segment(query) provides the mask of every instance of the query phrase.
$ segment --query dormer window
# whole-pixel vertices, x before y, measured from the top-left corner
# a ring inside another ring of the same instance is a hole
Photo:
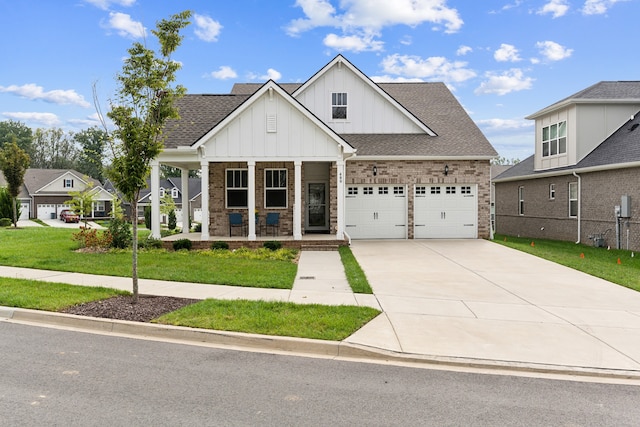
[[[63,183],[64,188],[73,188],[74,186],[74,180],[72,179],[64,179],[64,185]]]
[[[565,154],[567,149],[566,136],[566,120],[561,122],[548,126],[542,128],[542,157],[554,156],[560,154]]]
[[[162,186],[161,188],[160,186],[159,193],[160,198],[164,198],[165,196],[165,190]]]
[[[179,194],[178,188],[174,187],[171,190],[171,197],[174,199],[178,198]]]
[[[332,93],[332,119],[347,119],[347,93]]]

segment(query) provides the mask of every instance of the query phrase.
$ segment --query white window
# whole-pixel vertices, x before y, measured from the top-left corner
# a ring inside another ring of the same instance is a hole
[[[74,180],[72,179],[64,179],[64,183],[63,184],[64,188],[73,188],[74,186]]]
[[[179,197],[179,192],[177,188],[175,187],[174,186],[171,190],[171,196],[174,200],[175,199]]]
[[[542,156],[545,157],[553,156],[566,153],[566,134],[567,130],[566,121],[561,122],[548,126],[542,128]]]
[[[578,191],[578,186],[577,182],[570,182],[569,185],[569,217],[578,217],[578,201],[579,203],[578,196],[579,198]]]
[[[97,212],[104,212],[105,210],[105,202],[103,201],[96,201],[94,205],[94,210]]]
[[[226,208],[247,208],[248,204],[248,169],[226,169]]]
[[[554,200],[555,198],[555,184],[550,184],[549,187],[549,198],[550,200]]]
[[[165,188],[161,187],[159,189],[159,195],[161,199],[164,198],[166,193],[165,192]]]
[[[524,215],[524,188],[525,187],[522,186],[518,187],[518,202],[519,200],[518,207],[518,214],[520,215]]]
[[[287,169],[265,169],[265,208],[287,208]]]
[[[347,93],[332,93],[332,119],[347,119]]]

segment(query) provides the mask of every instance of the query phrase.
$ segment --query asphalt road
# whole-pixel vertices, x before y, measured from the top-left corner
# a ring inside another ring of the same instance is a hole
[[[242,352],[91,334],[0,322],[0,426],[356,426],[636,426],[640,421],[640,387],[439,371],[424,369]]]

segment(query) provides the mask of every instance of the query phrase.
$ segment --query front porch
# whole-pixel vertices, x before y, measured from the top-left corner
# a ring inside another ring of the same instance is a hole
[[[338,240],[335,234],[304,234],[301,239],[295,240],[293,235],[261,236],[256,236],[256,240],[249,240],[247,236],[211,236],[207,239],[202,239],[202,233],[180,233],[162,238],[163,246],[167,249],[172,249],[172,242],[181,239],[187,239],[192,241],[192,249],[210,249],[213,242],[220,241],[226,242],[231,250],[237,249],[243,247],[251,249],[262,248],[265,241],[278,241],[282,243],[282,247],[291,249],[302,250],[337,250],[339,246],[344,246],[349,244],[348,239]]]

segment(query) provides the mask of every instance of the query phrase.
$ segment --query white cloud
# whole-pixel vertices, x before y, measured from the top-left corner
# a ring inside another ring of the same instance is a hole
[[[457,49],[456,54],[458,56],[463,56],[473,51],[473,50],[471,47],[463,45],[462,45]]]
[[[372,36],[359,36],[355,35],[347,36],[341,36],[331,33],[324,38],[323,42],[325,46],[330,47],[338,51],[350,51],[354,52],[373,51],[382,51],[384,44],[382,41],[374,40]]]
[[[53,127],[58,125],[60,121],[56,115],[52,113],[26,112],[3,112],[2,115],[10,119],[18,121],[38,123],[47,127]]]
[[[395,76],[385,75],[379,76],[370,76],[371,80],[377,83],[396,83],[417,82],[423,82],[424,80],[420,78],[411,78]]]
[[[582,9],[582,13],[586,15],[590,15],[605,14],[609,8],[613,7],[616,3],[627,0],[586,0]]]
[[[568,12],[569,6],[566,0],[551,0],[536,12],[541,15],[547,14],[551,14],[553,19],[563,16]]]
[[[5,87],[0,85],[0,92],[9,93],[33,100],[42,100],[46,102],[62,105],[77,105],[86,108],[90,107],[90,104],[80,95],[73,90],[55,90],[44,92],[43,87],[32,83],[20,86],[12,85]]]
[[[537,42],[536,46],[547,61],[558,61],[570,57],[574,49],[569,49],[559,44],[552,41],[545,41],[541,42]]]
[[[81,127],[101,126],[102,123],[97,113],[95,113],[89,116],[88,116],[84,119],[70,119],[67,121],[71,124]],[[108,120],[109,119],[105,117],[105,119],[107,119]]]
[[[534,123],[530,121],[521,119],[508,119],[494,118],[492,119],[477,120],[476,123],[485,130],[492,132],[511,131],[516,130],[525,129],[533,127]]]
[[[218,22],[207,16],[196,14],[194,14],[194,19],[196,27],[195,34],[202,40],[208,42],[213,42],[217,41],[217,39],[223,26]]]
[[[130,15],[118,12],[109,12],[109,20],[107,25],[104,26],[107,28],[116,30],[119,35],[123,37],[136,38],[143,38],[146,34],[146,30],[142,23],[131,19]]]
[[[135,4],[136,0],[85,0],[86,2],[104,10],[108,10],[112,4],[119,6],[125,7],[129,7]]]
[[[302,8],[303,12],[307,17],[293,20],[286,29],[289,35],[297,35],[313,28],[325,26],[339,26],[339,20],[334,15],[336,11],[335,9],[328,0],[296,0],[295,5]]]
[[[518,54],[518,50],[512,45],[503,43],[498,50],[495,51],[494,55],[494,59],[499,62],[516,62],[521,60]]]
[[[276,81],[278,80],[282,77],[281,73],[274,69],[270,68],[269,67],[266,74],[260,75],[253,73],[249,73],[247,77],[250,80],[263,80],[261,81],[272,80]]]
[[[514,68],[510,70],[506,71],[499,75],[491,72],[486,73],[485,77],[488,78],[473,92],[478,95],[487,94],[496,94],[501,96],[516,91],[530,89],[534,80],[529,77],[525,77],[522,70]]]
[[[467,63],[460,61],[450,61],[443,57],[431,57],[424,59],[416,56],[393,54],[384,58],[381,64],[385,73],[409,79],[424,79],[441,81],[449,83],[463,82],[476,76],[476,74],[473,70],[466,68]]]
[[[238,76],[237,74],[231,67],[227,66],[221,66],[218,70],[210,73],[210,76],[216,79],[218,79],[222,80],[235,78]]]
[[[407,46],[412,45],[413,41],[412,37],[407,35],[405,35],[400,41],[400,43]]]

